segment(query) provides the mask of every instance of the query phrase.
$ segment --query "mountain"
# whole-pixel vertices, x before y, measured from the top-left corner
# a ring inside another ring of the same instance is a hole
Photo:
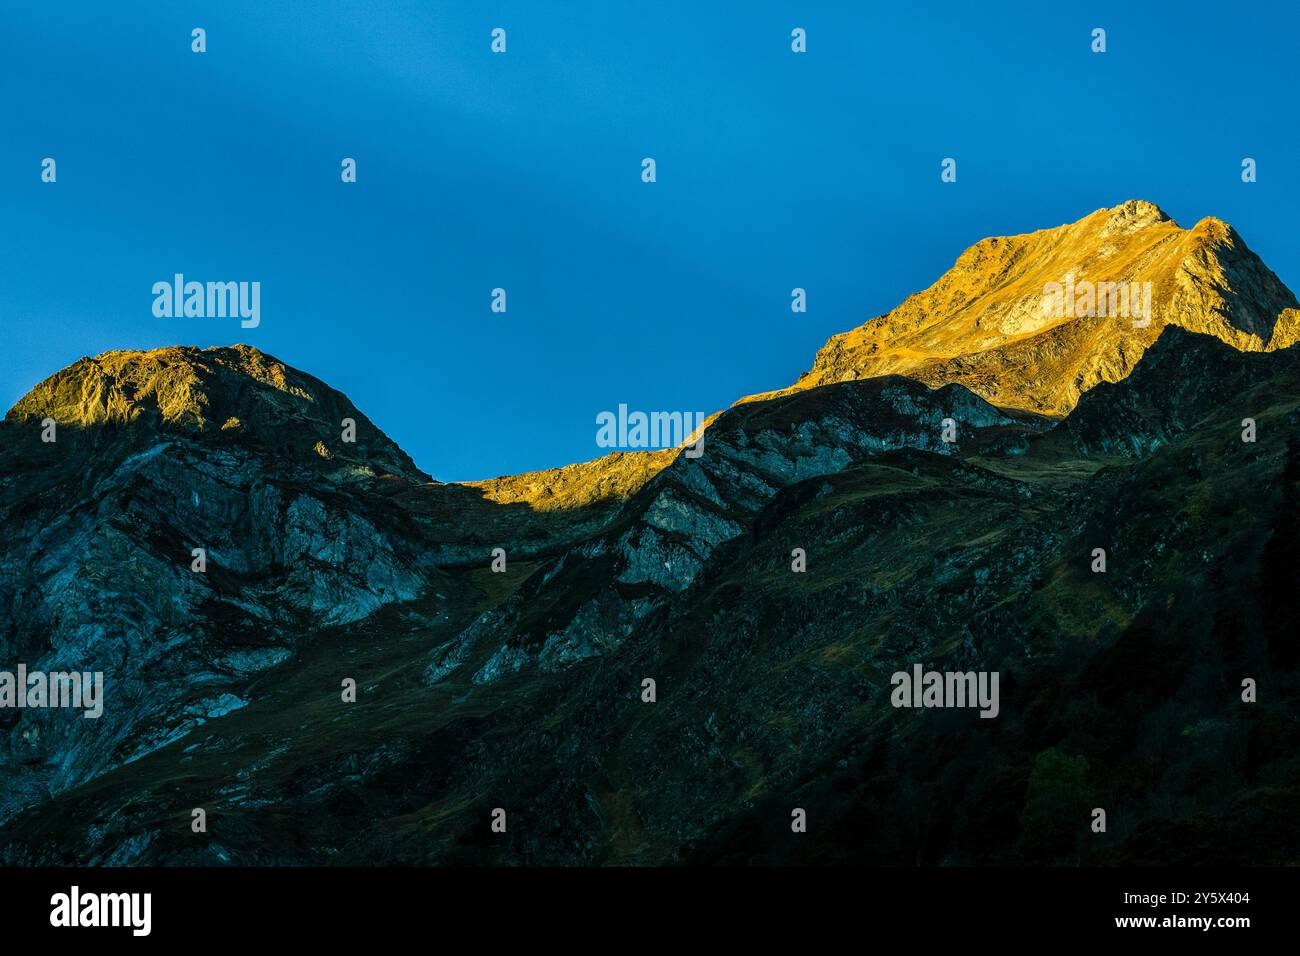
[[[418,599],[441,574],[403,512],[388,501],[386,485],[430,480],[343,395],[245,345],[227,349],[170,348],[147,353],[119,352],[83,359],[37,386],[9,412],[0,430],[0,602],[5,654],[39,671],[103,670],[116,703],[98,720],[64,720],[58,711],[3,712],[9,730],[3,762],[23,768],[0,797],[0,814],[26,803],[32,793],[57,792],[140,756],[247,702],[243,687],[250,676],[287,659],[319,626],[363,620],[388,602]],[[357,442],[341,441],[344,418],[356,422]],[[205,552],[206,571],[193,572],[194,548]],[[54,442],[42,441],[46,419],[55,421]]]
[[[0,423],[0,669],[104,671],[104,716],[50,709],[0,709],[0,861],[8,864],[761,863],[1008,864],[1297,863],[1300,841],[1287,817],[1300,794],[1296,620],[1289,603],[1300,498],[1300,347],[1294,347],[1295,299],[1227,226],[1209,219],[1184,232],[1151,204],[1127,203],[1059,229],[977,244],[932,288],[829,344],[795,387],[747,398],[709,420],[703,454],[624,453],[550,471],[457,485],[433,481],[338,391],[248,346],[113,353],[82,360],[33,389]],[[893,707],[890,675],[914,666],[1001,674],[999,715]],[[1152,325],[1101,314],[1041,322],[1043,286],[1071,270],[1080,281],[1152,281]],[[1108,832],[1090,831],[1094,807],[1107,809]],[[808,833],[790,831],[794,807],[807,811]],[[507,810],[507,832],[490,829],[493,809]],[[1258,701],[1242,701],[1242,679],[1258,683]],[[206,810],[207,832],[192,830],[192,809]]]
[[[409,457],[370,422],[346,397],[317,380],[244,345],[206,350],[178,347],[145,352],[119,351],[81,360],[39,384],[5,416],[13,424],[29,424],[49,416],[61,425],[82,432],[133,425],[137,432],[165,433],[180,436],[209,436],[217,432],[237,440],[241,446],[257,445],[263,450],[277,449],[294,458],[309,459],[313,453],[333,464],[333,469],[350,468],[422,481],[432,480],[417,469]],[[348,443],[341,440],[343,419],[357,422],[357,441]]]
[[[831,339],[817,355],[811,370],[787,391],[886,374],[901,374],[932,385],[959,383],[997,405],[1057,416],[1069,413],[1081,395],[1100,383],[1123,380],[1168,325],[1212,336],[1244,352],[1289,346],[1300,336],[1300,302],[1224,221],[1208,217],[1185,231],[1151,202],[1129,201],[1110,209],[1101,209],[1075,223],[1019,236],[987,238],[967,249],[933,286],[912,296],[890,313]],[[1120,314],[1119,288],[1150,283],[1149,307],[1143,315],[1134,296],[1125,316]],[[1117,290],[1113,299],[1096,291],[1106,283]]]
[[[996,406],[1054,417],[1066,415],[1084,393],[1101,383],[1121,381],[1168,325],[1211,336],[1241,351],[1281,350],[1300,340],[1300,302],[1228,224],[1209,216],[1185,231],[1153,203],[1132,200],[1099,210],[1074,223],[1019,236],[986,238],[967,249],[936,283],[887,313],[833,338],[817,353],[812,368],[789,387],[741,398],[740,403],[764,400],[831,383],[900,374],[934,387],[959,383]],[[546,507],[561,479],[564,503],[626,497],[671,461],[669,454],[608,457],[566,469],[478,483],[489,496]],[[1134,317],[1116,316],[1119,285],[1149,283],[1149,325],[1134,327]],[[1091,307],[1077,295],[1063,302],[1069,279],[1082,296],[1085,282],[1093,289]],[[1108,282],[1117,289],[1114,300],[1096,292]],[[1054,283],[1062,288],[1058,300],[1048,291]]]

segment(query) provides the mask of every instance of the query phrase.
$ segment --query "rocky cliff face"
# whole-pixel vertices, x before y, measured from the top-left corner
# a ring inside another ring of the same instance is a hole
[[[1013,440],[1045,426],[1041,421],[1009,417],[959,385],[933,390],[905,378],[885,377],[733,408],[710,424],[705,454],[695,458],[680,454],[633,495],[601,533],[566,551],[521,587],[504,605],[494,608],[452,644],[435,650],[428,679],[442,681],[463,662],[478,659],[476,647],[491,652],[472,677],[477,684],[540,668],[544,670],[619,648],[646,617],[689,588],[722,545],[743,535],[781,489],[821,476],[838,473],[868,458],[894,449],[917,448],[951,456],[990,439]],[[944,420],[951,422],[953,442],[944,441]]]
[[[1150,204],[1130,203],[1054,230],[976,244],[939,283],[878,320],[832,341],[796,387],[742,401],[710,421],[703,454],[619,455],[563,469],[464,485],[434,483],[341,394],[249,347],[119,352],[81,361],[36,387],[0,424],[0,669],[104,671],[104,717],[59,710],[0,710],[0,859],[7,863],[613,863],[835,861],[914,863],[1259,861],[1296,862],[1300,843],[1266,821],[1296,799],[1296,622],[1286,600],[1297,554],[1281,519],[1300,503],[1300,360],[1292,347],[1295,299],[1221,222],[1181,230]],[[1157,319],[1146,329],[1109,317],[1042,322],[1041,284],[1072,268],[1081,276],[1152,280]],[[888,676],[912,664],[1003,673],[1001,716],[894,710]],[[1114,809],[1111,838],[1091,842],[1067,823],[1078,795]],[[791,806],[818,821],[801,842],[788,831]],[[1243,675],[1269,687],[1255,706],[1239,702]],[[511,814],[507,835],[493,835],[486,823],[495,806]],[[1059,766],[1084,775],[1065,788],[1042,783]],[[208,833],[190,829],[195,807],[208,811]],[[356,681],[356,702],[342,700],[342,681]]]
[[[247,703],[244,687],[252,677],[284,661],[319,628],[362,621],[389,603],[416,600],[439,574],[406,515],[386,502],[386,485],[429,480],[341,394],[243,345],[231,349],[168,349],[147,353],[118,352],[81,361],[38,386],[10,412],[0,430],[0,605],[5,655],[39,671],[104,671],[113,703],[99,720],[68,720],[56,710],[5,711],[0,762],[11,785],[0,799],[0,816],[42,793],[57,793],[120,764],[128,763]],[[356,424],[357,442],[341,441],[345,418]]]

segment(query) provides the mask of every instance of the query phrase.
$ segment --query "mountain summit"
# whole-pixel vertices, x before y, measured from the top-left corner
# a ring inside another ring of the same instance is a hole
[[[812,367],[791,388],[750,397],[763,398],[841,381],[898,373],[935,386],[959,382],[995,405],[1060,417],[1074,407],[1081,395],[1101,382],[1121,381],[1167,325],[1210,335],[1244,352],[1284,348],[1300,338],[1300,302],[1227,223],[1209,217],[1184,230],[1153,203],[1131,200],[1109,209],[1101,209],[1074,223],[1018,236],[986,238],[967,249],[933,286],[911,296],[891,312],[832,338],[818,353]],[[1149,324],[1139,315],[1116,315],[1116,299],[1106,299],[1103,289],[1117,291],[1134,283],[1149,290]]]
[[[180,346],[146,351],[121,350],[83,358],[40,383],[11,409],[5,419],[15,424],[52,418],[59,425],[85,430],[137,423],[158,432],[269,443],[286,455],[349,463],[419,481],[428,481],[405,452],[383,434],[342,393],[252,347],[237,345],[204,349]],[[355,442],[342,441],[344,420],[355,422]]]

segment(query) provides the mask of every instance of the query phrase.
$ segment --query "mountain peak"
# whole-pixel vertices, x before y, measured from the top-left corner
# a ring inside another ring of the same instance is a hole
[[[200,432],[221,427],[231,419],[252,420],[300,402],[314,402],[316,391],[328,388],[248,345],[204,348],[172,346],[149,350],[115,350],[82,359],[41,382],[6,415],[7,420],[21,421],[48,416],[63,424],[84,427],[108,424],[125,424],[152,417],[171,429]]]
[[[419,481],[429,480],[400,448],[375,427],[343,394],[314,378],[249,345],[210,347],[172,346],[149,350],[117,350],[83,358],[38,384],[5,415],[6,422],[23,423],[51,418],[60,425],[82,430],[119,426],[258,443],[317,459],[364,466]],[[356,442],[342,441],[345,418],[356,422]]]
[[[1070,412],[1082,394],[1101,382],[1122,380],[1167,325],[1213,336],[1243,352],[1282,348],[1300,338],[1300,302],[1228,224],[1211,216],[1184,230],[1151,201],[1129,200],[1113,207],[1100,209],[1074,223],[1022,235],[985,238],[960,254],[953,267],[929,288],[912,295],[892,311],[850,331],[833,336],[817,356],[811,369],[791,388],[752,397],[761,398],[833,382],[893,374],[915,378],[934,387],[958,382],[999,407],[1059,416]]]
[[[1124,233],[1167,222],[1178,226],[1162,209],[1155,204],[1144,200],[1128,200],[1106,211],[1107,213],[1105,231],[1109,233]]]

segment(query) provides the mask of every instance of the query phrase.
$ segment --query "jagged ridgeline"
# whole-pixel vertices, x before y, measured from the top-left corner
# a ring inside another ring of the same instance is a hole
[[[111,353],[81,360],[37,386],[0,424],[0,671],[104,674],[102,715],[49,706],[0,708],[0,861],[10,864],[623,863],[1300,863],[1296,613],[1290,600],[1300,545],[1300,314],[1295,297],[1226,224],[1209,218],[1184,231],[1152,204],[1131,201],[1053,230],[977,242],[928,290],[829,342],[794,386],[749,397],[710,419],[699,458],[671,451],[617,454],[560,469],[458,485],[433,481],[338,391],[248,346]],[[998,672],[999,706],[977,711],[891,705],[891,674],[913,670]]]

